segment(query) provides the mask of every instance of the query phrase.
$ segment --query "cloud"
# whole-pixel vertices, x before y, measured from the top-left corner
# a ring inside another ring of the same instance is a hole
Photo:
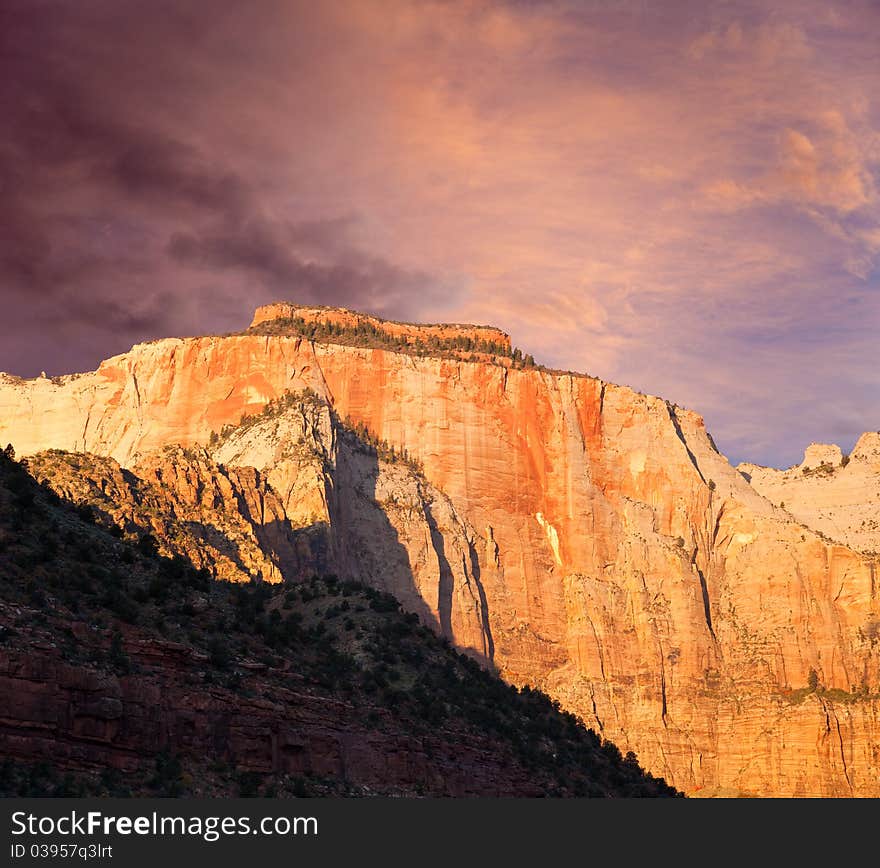
[[[704,410],[721,447],[732,443],[733,457],[790,463],[809,439],[825,439],[880,412],[880,397],[857,367],[880,316],[878,297],[880,121],[873,93],[880,17],[876,4],[857,0],[834,9],[817,2],[648,3],[354,0],[331,4],[268,1],[247,5],[231,2],[13,0],[0,11],[0,107],[5,126],[0,143],[0,284],[6,313],[0,324],[0,368],[22,373],[89,367],[138,339],[242,328],[256,304],[281,296],[361,308],[399,318],[474,320],[499,324],[523,347],[554,366],[588,371]]]
[[[760,189],[729,179],[724,179],[705,184],[701,192],[708,207],[723,211],[737,211],[767,201],[767,196]]]
[[[360,307],[378,313],[417,313],[413,301],[417,296],[423,304],[434,294],[449,300],[450,289],[437,287],[427,274],[402,269],[379,257],[368,255],[356,249],[334,250],[335,256],[329,261],[306,260],[295,251],[303,239],[316,250],[337,249],[342,231],[338,220],[323,224],[281,225],[255,219],[196,236],[183,232],[173,234],[168,244],[168,252],[173,260],[185,266],[208,271],[242,270],[257,275],[262,284],[281,298],[289,297],[306,302],[326,303],[328,299],[341,306]],[[325,243],[320,231],[326,228],[330,234]]]
[[[828,112],[822,118],[821,139],[816,143],[804,133],[790,128],[783,131],[779,177],[787,190],[796,197],[813,204],[830,207],[840,212],[849,212],[867,205],[876,200],[876,194],[870,172],[860,153],[858,143],[838,112]]]
[[[720,60],[740,64],[744,56],[749,62],[767,65],[806,60],[812,56],[813,51],[804,27],[791,21],[746,23],[738,19],[707,31],[694,38],[686,47],[685,53],[690,59],[700,62],[716,62]]]
[[[164,2],[147,10],[134,3],[96,3],[80,10],[58,3],[8,5],[0,29],[0,101],[6,127],[0,150],[0,225],[0,279],[8,315],[0,367],[27,373],[71,363],[81,369],[136,340],[185,331],[209,331],[246,324],[253,303],[296,292],[307,300],[363,307],[398,315],[415,315],[414,296],[455,298],[455,288],[422,271],[403,268],[358,243],[359,219],[346,204],[287,217],[300,187],[294,173],[267,158],[288,130],[276,128],[278,114],[264,104],[258,115],[260,146],[253,151],[233,146],[217,110],[248,108],[236,91],[241,77],[251,73],[263,85],[277,70],[278,61],[242,56],[237,63],[222,51],[224,32],[236,11],[233,4],[194,5],[189,13]],[[38,350],[11,342],[12,332],[29,322],[42,331],[62,329],[68,340],[62,352],[53,340]],[[207,16],[217,20],[213,44],[200,46],[199,30],[212,28]],[[256,22],[255,39],[270,41],[271,18]],[[252,165],[262,155],[273,171],[268,177]]]

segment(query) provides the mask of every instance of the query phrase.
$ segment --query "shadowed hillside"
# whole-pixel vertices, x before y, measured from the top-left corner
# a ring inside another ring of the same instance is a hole
[[[95,524],[89,508],[75,508],[35,482],[24,465],[0,456],[0,705],[6,710],[0,724],[0,795],[322,795],[326,794],[636,796],[675,795],[675,791],[651,776],[540,692],[507,686],[402,611],[394,597],[356,583],[318,577],[295,585],[216,583],[182,557],[162,558],[147,534],[136,545]]]

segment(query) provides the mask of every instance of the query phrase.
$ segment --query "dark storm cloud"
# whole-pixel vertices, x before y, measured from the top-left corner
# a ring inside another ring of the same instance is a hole
[[[356,249],[337,249],[342,227],[336,220],[326,224],[309,223],[298,226],[275,225],[264,220],[254,219],[239,225],[200,236],[183,233],[174,234],[168,245],[169,256],[181,264],[212,271],[243,269],[257,275],[282,298],[286,292],[305,302],[320,302],[330,297],[342,306],[366,305],[379,312],[409,309],[412,293],[431,284],[426,274],[403,270],[378,257],[370,256]],[[314,250],[322,252],[334,247],[335,260],[327,262],[307,261],[295,252],[303,242]]]
[[[277,190],[244,175],[235,166],[261,153],[224,150],[214,125],[243,106],[225,91],[245,73],[271,81],[273,70],[260,71],[267,59],[246,53],[234,64],[221,45],[205,45],[205,33],[236,4],[144,4],[115,2],[10,2],[0,12],[0,112],[4,125],[0,148],[0,283],[6,315],[0,325],[0,369],[28,375],[66,365],[82,370],[137,340],[178,333],[221,331],[246,326],[253,305],[279,297],[366,308],[402,316],[414,313],[413,290],[428,295],[442,291],[427,274],[402,268],[357,246],[357,220],[348,213],[294,220],[278,217]],[[274,3],[257,10],[252,22],[255,43],[270,29]],[[60,339],[39,345],[21,340],[21,328],[55,332]],[[296,187],[287,183],[284,198],[296,201]]]

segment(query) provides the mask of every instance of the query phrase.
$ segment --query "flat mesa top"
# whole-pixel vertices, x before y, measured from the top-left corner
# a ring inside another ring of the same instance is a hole
[[[354,328],[360,325],[368,325],[391,335],[413,342],[423,341],[430,338],[437,338],[442,340],[460,337],[469,337],[476,341],[499,345],[509,350],[511,346],[510,336],[496,327],[461,324],[424,324],[396,322],[342,308],[333,308],[317,306],[304,306],[286,302],[278,302],[258,307],[249,328],[254,328],[274,320],[299,319],[309,323],[331,323],[341,327]]]

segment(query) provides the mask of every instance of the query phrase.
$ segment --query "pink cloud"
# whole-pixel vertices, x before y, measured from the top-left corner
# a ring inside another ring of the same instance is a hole
[[[11,49],[0,97],[8,109],[5,159],[12,167],[3,207],[16,236],[8,235],[4,291],[9,294],[0,368],[26,371],[90,365],[134,340],[173,331],[224,331],[246,322],[252,305],[277,294],[362,307],[397,316],[496,322],[547,362],[623,381],[707,411],[723,449],[727,431],[741,458],[786,455],[795,428],[823,423],[805,409],[804,389],[816,386],[843,396],[838,418],[852,426],[857,406],[880,412],[880,397],[851,376],[847,351],[877,319],[878,117],[873,94],[880,16],[875,5],[774,4],[772,13],[747,3],[663,4],[436,2],[361,0],[329,4],[137,3],[105,0],[84,7],[60,4],[52,17],[22,12],[4,29]],[[717,390],[737,382],[755,383],[725,408]],[[780,404],[779,418],[761,420],[764,405]],[[118,310],[105,328],[94,309]]]

